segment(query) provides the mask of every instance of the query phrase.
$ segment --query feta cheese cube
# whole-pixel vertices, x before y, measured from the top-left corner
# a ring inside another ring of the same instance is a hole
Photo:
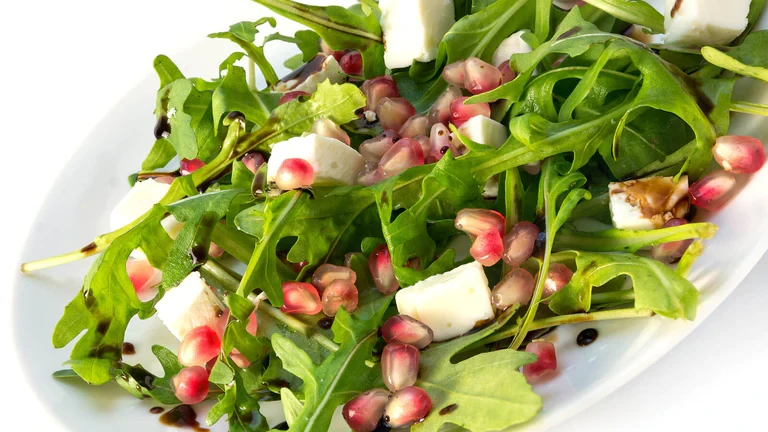
[[[662,228],[667,221],[674,218],[683,217],[687,214],[690,204],[688,198],[688,176],[683,176],[676,184],[673,177],[652,177],[609,184],[609,204],[613,223],[616,228],[635,230],[650,230]]]
[[[523,34],[530,31],[526,30],[521,30],[504,39],[494,53],[492,59],[492,64],[497,67],[505,62],[508,62],[513,54],[521,54],[528,53],[533,51],[532,47],[525,42],[522,38]]]
[[[459,133],[475,142],[497,148],[501,147],[505,143],[509,136],[509,132],[508,128],[492,119],[482,115],[477,115],[466,122],[458,129]]]
[[[385,53],[384,58],[386,67],[390,69],[409,67],[414,60],[425,62],[433,60],[437,57],[438,47],[443,37],[455,23],[453,0],[379,0],[379,6],[381,13],[380,21],[385,45]]]
[[[334,56],[330,55],[319,54],[311,60],[281,79],[275,86],[274,89],[279,92],[298,91],[303,91],[311,94],[315,92],[319,83],[329,80],[333,84],[343,83],[347,78]]]
[[[471,330],[477,325],[494,318],[494,310],[491,303],[491,291],[482,265],[477,262],[473,262],[458,267],[448,272],[433,276],[397,292],[395,299],[399,313],[407,315],[424,323],[434,331],[434,341],[444,341],[461,335]]]
[[[292,158],[298,158],[303,159],[310,163],[314,169],[315,179],[314,185],[331,185],[338,184],[351,185],[356,183],[357,174],[364,168],[365,160],[358,152],[337,139],[325,137],[314,133],[310,133],[304,136],[292,138],[274,145],[268,162],[267,181],[273,182],[278,169],[284,160]]]
[[[136,183],[122,200],[115,206],[110,215],[110,230],[116,230],[134,221],[148,211],[164,197],[170,188],[169,184],[158,182],[153,179],[148,179]],[[171,238],[175,239],[183,226],[183,223],[178,221],[172,215],[163,219],[162,224],[164,228]],[[143,253],[138,253],[132,256],[139,258],[143,257]]]
[[[665,35],[665,43],[671,44],[701,46],[706,45],[727,45],[739,36],[746,28],[748,24],[748,16],[751,0],[666,0]]]
[[[225,309],[224,305],[218,298],[214,292],[202,278],[199,272],[192,272],[177,286],[166,292],[164,296],[156,305],[157,315],[170,331],[180,340],[191,330],[197,327],[208,325],[215,329],[218,318]]]

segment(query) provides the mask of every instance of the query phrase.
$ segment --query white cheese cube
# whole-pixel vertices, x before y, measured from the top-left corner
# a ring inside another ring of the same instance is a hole
[[[311,60],[281,79],[273,88],[278,92],[299,91],[303,91],[311,94],[315,92],[319,83],[329,80],[333,84],[342,83],[346,81],[346,75],[341,69],[336,59],[331,55],[326,56],[319,54]]]
[[[670,44],[699,46],[708,45],[727,45],[739,36],[746,28],[748,24],[748,16],[751,0],[666,0],[665,37],[665,43]]]
[[[532,47],[523,40],[521,36],[528,31],[526,30],[521,30],[504,39],[494,53],[492,59],[492,64],[497,67],[503,63],[508,62],[513,54],[521,54],[528,53],[533,51]]]
[[[688,176],[683,176],[676,184],[673,177],[652,177],[609,184],[610,209],[614,226],[621,229],[640,230],[650,230],[662,228],[666,222],[673,218],[684,217],[689,210],[688,191]]]
[[[304,136],[292,138],[274,145],[268,162],[267,181],[273,182],[278,169],[284,160],[292,158],[304,159],[311,164],[314,170],[315,180],[314,185],[335,185],[339,184],[348,185],[355,184],[357,174],[364,168],[365,160],[358,152],[337,139],[325,137],[314,133],[310,133]]]
[[[433,276],[397,292],[395,299],[399,313],[407,315],[424,323],[434,331],[434,341],[444,341],[461,335],[471,330],[477,325],[494,318],[494,310],[491,303],[491,291],[482,265],[477,262],[472,262],[442,274]]]
[[[215,329],[216,321],[225,309],[224,305],[218,298],[214,292],[202,278],[198,272],[192,272],[177,286],[166,292],[164,296],[156,305],[157,315],[170,331],[180,340],[191,330],[197,327],[208,325]]]
[[[505,143],[509,136],[509,132],[508,128],[492,119],[482,115],[477,115],[466,122],[458,129],[459,133],[475,142],[497,148],[501,147]]]
[[[455,22],[453,0],[379,0],[379,6],[381,13],[380,23],[382,29],[385,46],[385,53],[384,58],[386,67],[390,69],[409,67],[414,60],[425,62],[433,60],[437,57],[438,47],[443,37]]]

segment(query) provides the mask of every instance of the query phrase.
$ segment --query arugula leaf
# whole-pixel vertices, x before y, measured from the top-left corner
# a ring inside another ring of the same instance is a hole
[[[513,315],[512,311],[508,311],[487,327],[479,331],[445,343],[434,344],[422,352],[420,359],[420,375],[416,385],[427,391],[432,399],[434,409],[423,422],[412,426],[412,432],[437,431],[444,425],[453,424],[475,432],[495,431],[528,421],[541,410],[542,401],[518,370],[521,366],[535,361],[535,356],[529,353],[506,349],[480,354],[456,363],[452,363],[452,357],[471,345],[498,331]],[[439,410],[455,404],[455,409],[445,414],[438,414]]]
[[[646,231],[615,229],[593,232],[581,232],[564,228],[560,230],[555,240],[554,248],[558,250],[571,249],[594,252],[624,252],[635,253],[643,248],[676,241],[691,239],[708,239],[713,237],[717,231],[717,226],[711,223],[693,223],[680,226]]]
[[[664,16],[651,5],[642,0],[585,0],[585,2],[623,21],[645,27],[651,30],[655,33],[664,33]]]
[[[153,66],[160,79],[160,88],[164,88],[173,82],[185,78],[179,69],[171,59],[164,55],[159,55],[154,59]]]
[[[178,404],[179,402],[175,395],[170,382],[173,376],[179,373],[183,366],[179,363],[175,354],[163,346],[157,345],[153,345],[151,349],[153,353],[160,363],[164,373],[164,377],[158,377],[150,373],[139,365],[133,366],[123,363],[114,371],[114,378],[116,382],[134,396],[141,399],[148,397],[152,398],[163,404]]]
[[[552,311],[559,314],[565,314],[590,310],[592,287],[600,286],[621,275],[626,275],[632,278],[635,292],[635,310],[649,309],[656,313],[673,319],[682,318],[692,321],[695,317],[698,300],[698,291],[692,283],[659,261],[630,254],[605,254],[574,251],[557,253],[552,259],[558,261],[575,259],[577,269],[569,284],[553,296],[549,306]]]
[[[227,74],[215,91],[212,96],[213,123],[215,131],[218,131],[218,126],[225,113],[236,111],[242,112],[247,120],[260,126],[266,123],[271,111],[275,107],[268,105],[267,100],[257,93],[253,93],[247,83],[246,78],[245,70],[240,67],[229,65]]]
[[[740,75],[754,78],[759,80],[768,82],[768,70],[766,67],[758,66],[753,66],[745,64],[723,52],[715,48],[708,46],[706,46],[701,49],[702,56],[710,63]]]
[[[228,39],[236,43],[245,51],[248,56],[259,68],[264,76],[269,87],[279,82],[276,73],[264,54],[263,47],[259,47],[254,44],[256,34],[258,34],[258,27],[266,23],[274,28],[276,24],[275,18],[267,17],[254,22],[244,21],[230,26],[229,32],[222,32],[210,34],[209,38],[221,38]]]
[[[176,155],[176,151],[170,141],[164,139],[160,139],[155,141],[151,150],[143,162],[142,161],[141,169],[145,171],[151,171],[165,167]]]
[[[166,138],[173,146],[179,156],[186,159],[193,159],[197,157],[198,145],[194,129],[192,126],[193,117],[186,112],[184,106],[185,102],[196,92],[191,81],[184,79],[179,79],[162,88],[158,93],[156,115],[157,121],[167,121],[170,126],[170,135]]]
[[[347,9],[339,6],[327,6],[323,7],[303,4],[289,0],[253,0],[256,2],[285,17],[307,26],[317,32],[322,39],[332,48],[336,50],[353,49],[358,50],[363,58],[364,75],[369,78],[384,74],[385,68],[383,60],[384,48],[380,26],[375,14],[366,14],[361,5],[357,4]]]

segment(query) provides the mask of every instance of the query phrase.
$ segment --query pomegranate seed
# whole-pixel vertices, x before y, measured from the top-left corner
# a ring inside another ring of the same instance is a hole
[[[542,164],[541,160],[536,162],[530,163],[528,164],[524,164],[522,167],[525,172],[531,175],[538,175],[541,171]]]
[[[248,368],[251,364],[249,360],[243,355],[235,349],[232,350],[234,351],[228,355],[232,360],[239,368],[244,369]]]
[[[534,277],[526,270],[518,267],[513,269],[502,278],[502,280],[493,288],[491,300],[494,306],[499,310],[503,310],[515,304],[527,305],[531,300],[535,284]]]
[[[347,51],[343,50],[336,50],[338,51],[333,51],[333,53],[331,54],[337,62],[340,62],[343,57],[347,54]]]
[[[224,255],[225,251],[219,246],[215,243],[211,242],[209,247],[208,254],[210,257],[215,258],[219,258]]]
[[[505,226],[505,217],[498,212],[493,210],[482,209],[466,208],[458,212],[455,221],[455,226],[458,230],[462,231],[475,238],[484,233],[490,231],[496,231],[500,236],[504,234]]]
[[[501,258],[503,253],[503,243],[502,238],[498,231],[494,230],[490,230],[482,233],[474,240],[470,250],[470,255],[483,266],[488,267],[495,265]]]
[[[245,165],[252,173],[256,174],[260,166],[264,164],[265,160],[262,154],[258,152],[250,152],[243,155],[242,161]]]
[[[755,138],[746,136],[725,136],[717,139],[712,151],[717,162],[720,165],[727,171],[738,174],[751,174],[760,170],[765,163],[765,153],[763,145],[761,141]]]
[[[310,186],[314,181],[314,170],[311,164],[305,160],[297,158],[291,158],[283,161],[276,173],[274,181],[281,190],[288,190],[297,189]]]
[[[428,394],[422,389],[418,387],[412,386],[401,389],[394,393],[385,407],[384,416],[384,423],[391,428],[400,428],[420,422],[427,416],[432,407],[432,402]]]
[[[690,187],[689,191],[691,198],[691,202],[697,207],[713,211],[721,209],[731,198],[735,192],[736,180],[733,174],[726,171],[715,171],[701,178]]]
[[[193,329],[185,335],[180,344],[178,352],[178,359],[181,364],[185,366],[196,366],[203,365],[220,353],[221,349],[221,340],[218,334],[210,326],[201,326]]]
[[[464,124],[465,122],[478,115],[483,115],[490,118],[491,112],[489,104],[485,103],[480,103],[465,105],[465,101],[469,98],[465,97],[459,97],[451,102],[450,108],[451,112],[451,121],[457,128]]]
[[[505,84],[512,81],[516,78],[516,73],[512,69],[508,60],[499,64],[498,68],[501,74],[502,79],[502,83]]]
[[[281,312],[292,314],[301,314],[314,315],[319,313],[322,309],[322,303],[319,295],[315,287],[308,283],[296,282],[283,282],[282,287],[284,298],[284,304],[281,308]]]
[[[373,432],[377,428],[379,421],[383,415],[386,404],[389,400],[390,394],[388,391],[381,389],[372,389],[358,395],[346,403],[343,407],[342,414],[348,426],[355,432]]]
[[[363,60],[360,52],[353,50],[343,55],[340,59],[336,59],[339,63],[340,67],[344,73],[348,75],[359,76],[363,76]]]
[[[430,109],[429,116],[430,124],[442,123],[447,126],[451,119],[451,103],[456,99],[462,97],[462,93],[460,88],[455,86],[450,86],[441,94]]]
[[[442,159],[445,154],[450,151],[456,156],[457,154],[455,146],[453,144],[453,139],[449,130],[443,123],[435,123],[432,127],[430,134],[430,149],[427,155],[427,163],[434,163]]]
[[[442,77],[449,85],[461,87],[465,86],[466,75],[465,60],[461,60],[456,62],[446,65],[442,72]]]
[[[413,138],[413,139],[417,141],[419,144],[422,150],[422,154],[423,154],[425,158],[425,162],[426,162],[426,158],[430,151],[431,147],[431,142],[429,138],[427,136],[423,135],[419,135]]]
[[[503,80],[502,73],[494,66],[475,57],[470,57],[464,62],[465,75],[464,86],[471,94],[480,94],[495,89],[501,85]]]
[[[396,342],[411,345],[419,349],[423,349],[431,343],[434,337],[433,331],[425,324],[407,315],[397,315],[388,319],[381,328],[382,336],[387,343]]]
[[[420,352],[416,347],[409,345],[396,342],[392,342],[387,344],[384,348],[381,358],[382,377],[385,384],[389,390],[394,392],[406,387],[413,386],[416,382],[419,368]]]
[[[206,164],[200,160],[196,158],[191,160],[187,159],[181,159],[180,164],[180,173],[183,175],[187,175],[203,167]]]
[[[651,253],[654,259],[667,264],[671,264],[679,261],[689,246],[693,243],[693,239],[687,239],[689,240],[684,240],[661,244],[653,247]],[[679,226],[687,224],[688,220],[681,218],[673,218],[665,223],[664,228]]]
[[[399,96],[399,94],[396,83],[392,77],[388,75],[384,75],[371,79],[367,80],[362,84],[361,89],[367,99],[366,111],[375,111],[378,106],[380,100],[384,98],[395,98]]]
[[[176,375],[171,380],[171,384],[175,396],[184,404],[192,405],[201,402],[207,398],[209,387],[208,381],[209,373],[203,366],[193,366],[184,368]]]
[[[368,163],[362,172],[358,174],[358,183],[365,186],[370,186],[379,182],[386,179],[387,177],[380,168],[377,164]]]
[[[352,143],[347,133],[331,120],[327,118],[323,118],[315,121],[311,129],[311,132],[329,138],[336,139],[344,143],[348,146]]]
[[[158,176],[153,178],[156,182],[166,184],[170,184],[174,181],[175,177],[171,175],[161,175],[163,176]]]
[[[424,164],[424,156],[422,148],[419,142],[413,139],[407,138],[403,138],[393,145],[383,156],[380,162],[380,166],[385,176],[390,177],[401,173],[407,169],[416,166]]]
[[[338,279],[347,280],[354,284],[357,278],[356,273],[348,267],[344,267],[331,264],[323,264],[314,271],[312,282],[313,286],[317,289],[319,293],[323,293],[326,287],[333,281]]]
[[[282,105],[289,102],[302,96],[310,96],[310,93],[302,91],[288,91],[290,92],[286,92],[282,95],[281,96],[279,100],[278,105]]]
[[[345,279],[336,279],[329,284],[323,293],[322,298],[322,308],[325,315],[331,317],[336,315],[340,307],[344,307],[346,311],[351,313],[357,308],[358,302],[358,291],[354,284],[350,281]]]
[[[406,138],[413,138],[420,135],[427,135],[429,126],[429,120],[427,115],[422,114],[418,114],[413,116],[406,121],[403,125],[399,132],[399,136]]]
[[[223,339],[227,324],[228,324],[230,315],[230,310],[226,308],[218,318],[215,324],[214,330],[215,330],[220,339]]]
[[[367,140],[360,144],[359,151],[366,161],[376,163],[378,163],[386,152],[393,146],[394,142],[399,139],[399,135],[393,131],[385,131],[373,138]]]
[[[369,266],[376,288],[383,294],[387,295],[395,292],[399,287],[399,283],[395,276],[391,256],[386,244],[381,244],[374,249],[369,258]]]
[[[526,352],[535,354],[538,358],[534,363],[528,364],[523,366],[523,374],[529,382],[537,382],[541,377],[549,372],[557,369],[557,360],[555,348],[552,342],[539,340],[534,340],[526,345]]]
[[[130,280],[140,301],[145,302],[150,300],[156,296],[158,291],[157,286],[162,282],[162,272],[154,268],[147,260],[139,259],[129,259],[126,263],[126,269]]]
[[[395,98],[385,97],[380,99],[376,109],[376,113],[382,128],[392,130],[400,130],[409,118],[416,114],[415,108],[410,103],[407,99],[401,98]]]
[[[552,263],[549,268],[548,274],[544,284],[544,288],[542,298],[546,298],[558,292],[569,283],[573,276],[572,270],[563,264],[559,263]]]
[[[518,266],[530,258],[534,249],[536,240],[540,232],[539,228],[533,223],[526,221],[521,221],[514,226],[511,231],[504,236],[504,253],[503,258],[505,263],[510,266]]]

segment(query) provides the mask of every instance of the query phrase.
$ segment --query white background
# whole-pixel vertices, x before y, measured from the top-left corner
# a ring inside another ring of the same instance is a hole
[[[249,0],[134,0],[130,2],[29,0],[23,1],[0,1],[0,153],[2,157],[3,200],[0,218],[3,245],[0,249],[0,292],[7,297],[9,282],[19,263],[17,255],[41,201],[69,156],[108,109],[151,69],[152,58],[159,53],[173,54],[192,45],[210,32],[224,30],[230,23],[258,18],[261,14]],[[768,317],[763,313],[768,305],[768,289],[763,282],[768,275],[768,259],[764,259],[743,285],[702,325],[671,353],[621,389],[557,429],[563,431],[655,430],[664,431],[727,427],[738,430],[766,430],[765,420],[768,352]],[[0,326],[0,341],[4,356],[0,359],[3,387],[0,399],[13,409],[13,416],[5,416],[6,421],[33,421],[32,430],[65,430],[35,404],[33,396],[20,380],[6,324]]]

